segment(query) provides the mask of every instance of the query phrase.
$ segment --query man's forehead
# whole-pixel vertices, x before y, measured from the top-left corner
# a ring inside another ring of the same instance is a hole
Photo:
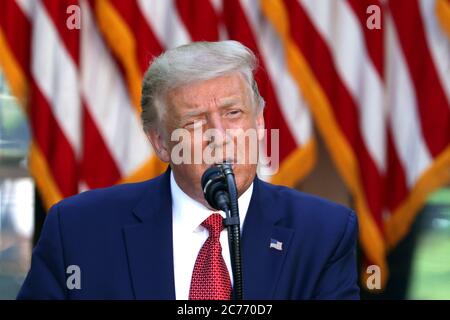
[[[242,76],[238,73],[234,73],[232,74],[226,75],[206,80],[198,81],[188,84],[180,86],[170,91],[169,92],[169,97],[174,98],[180,97],[193,99],[197,98],[205,98],[217,96],[218,97],[223,97],[242,94],[241,93],[245,87],[245,82]]]
[[[200,107],[216,106],[217,107],[225,107],[241,103],[243,100],[243,96],[240,94],[221,95],[215,95],[200,97],[198,99],[194,99],[190,101],[183,101],[183,106],[185,106],[189,109],[196,109]]]
[[[227,103],[242,99],[242,97],[245,93],[245,82],[239,73],[219,77],[182,86],[179,87],[172,90],[168,93],[168,98],[174,102],[180,102],[192,104],[194,108],[197,104],[201,104],[208,100],[216,100],[216,102]]]

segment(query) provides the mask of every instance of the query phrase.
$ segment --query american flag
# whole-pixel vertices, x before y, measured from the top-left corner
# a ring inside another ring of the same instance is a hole
[[[280,129],[280,170],[270,181],[294,187],[315,166],[315,148],[314,125],[322,137],[340,174],[353,197],[360,224],[360,240],[368,261],[386,269],[386,254],[405,234],[430,192],[450,182],[450,2],[446,0],[135,0],[3,0],[0,5],[0,65],[12,91],[28,115],[33,138],[30,149],[29,168],[47,208],[61,199],[84,190],[150,178],[163,171],[166,166],[156,159],[141,128],[139,110],[141,79],[152,58],[165,50],[191,41],[237,39],[256,53],[260,63],[256,78],[262,95],[266,101],[265,117],[267,129]]]
[[[282,245],[283,243],[275,239],[271,239],[270,242],[269,248],[273,248],[277,250],[282,251]]]

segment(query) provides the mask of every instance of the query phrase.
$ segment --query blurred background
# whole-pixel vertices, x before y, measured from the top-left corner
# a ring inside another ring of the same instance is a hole
[[[359,259],[363,299],[450,299],[450,0],[180,0],[5,0],[0,3],[0,299],[14,299],[29,268],[31,254],[49,207],[59,200],[85,190],[151,178],[164,171],[165,166],[156,159],[141,129],[139,107],[141,79],[152,58],[165,50],[191,41],[233,39],[240,41],[254,51],[260,61],[255,78],[266,102],[265,117],[267,129],[280,129],[280,171],[263,179],[318,195],[351,207],[357,212],[360,224]],[[376,264],[382,269],[381,289],[367,289],[367,266]]]

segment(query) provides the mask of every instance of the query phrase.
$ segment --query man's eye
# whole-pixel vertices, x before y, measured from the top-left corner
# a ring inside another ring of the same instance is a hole
[[[243,112],[240,110],[232,110],[228,112],[227,113],[226,115],[231,117],[235,117],[241,114]]]

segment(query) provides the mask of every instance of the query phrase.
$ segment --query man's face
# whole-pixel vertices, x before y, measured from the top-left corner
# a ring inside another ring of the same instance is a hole
[[[236,162],[233,167],[239,195],[243,193],[251,184],[256,174],[256,167],[257,151],[247,139],[245,144],[242,136],[246,133],[259,133],[258,129],[264,129],[263,115],[253,103],[250,90],[243,77],[239,72],[200,82],[179,87],[170,91],[167,96],[166,103],[167,108],[162,120],[166,133],[164,137],[165,152],[158,154],[162,160],[170,162],[177,184],[190,196],[206,205],[201,188],[201,178],[206,169],[211,166],[211,161],[219,163],[225,160]],[[189,137],[184,143],[181,153],[187,161],[174,161],[174,156],[180,155],[180,140],[172,141],[171,136],[176,129]],[[211,133],[212,137],[206,133]],[[253,134],[253,138],[258,136]]]

